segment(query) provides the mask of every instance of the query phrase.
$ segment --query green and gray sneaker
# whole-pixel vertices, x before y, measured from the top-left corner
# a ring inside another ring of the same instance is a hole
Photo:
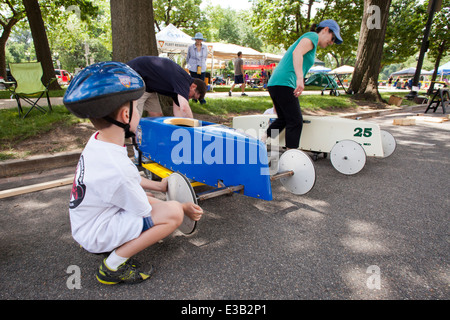
[[[152,266],[150,272],[143,272],[139,270],[136,264],[131,261],[130,259],[120,265],[116,271],[109,269],[105,262],[107,258],[105,258],[100,266],[96,276],[97,280],[101,283],[109,285],[121,283],[132,284],[138,283],[149,279],[153,275],[154,271],[154,267]]]

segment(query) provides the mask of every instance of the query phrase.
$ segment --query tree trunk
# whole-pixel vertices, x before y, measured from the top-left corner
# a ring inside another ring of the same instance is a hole
[[[10,35],[11,31],[13,27],[19,20],[17,19],[11,18],[6,25],[3,26],[3,30],[2,34],[0,38],[0,76],[4,78],[6,82],[7,80],[6,65],[6,43]]]
[[[144,0],[110,0],[111,12],[112,41],[113,51],[113,60],[125,63],[139,56],[150,55],[158,56],[154,26],[153,9],[152,1]]]
[[[443,41],[439,47],[438,55],[436,59],[435,64],[434,71],[431,80],[430,86],[428,90],[427,89],[427,94],[430,95],[433,93],[434,87],[434,82],[435,82],[437,77],[437,73],[440,63],[442,57],[444,53],[446,40],[443,40]]]
[[[41,62],[43,70],[43,75],[42,80],[44,84],[47,84],[51,79],[56,77],[55,75],[55,71],[53,66],[52,57],[44,24],[41,14],[41,11],[37,0],[23,0],[24,5],[29,23],[35,49],[36,53],[37,60]],[[61,88],[57,81],[53,81],[53,82],[48,89],[55,90],[60,90]]]
[[[113,60],[125,63],[137,57],[147,55],[158,56],[154,24],[153,1],[145,0],[110,0],[111,14],[112,39],[113,51]],[[164,96],[160,96],[160,101],[164,116],[173,116],[172,99]]]
[[[378,77],[380,70],[387,22],[391,0],[364,0],[364,11],[361,25],[359,42],[356,61],[355,68],[349,90],[354,93],[355,99],[359,99],[379,102],[383,101],[378,91]]]
[[[6,53],[5,55],[6,49],[6,42],[8,38],[8,36],[6,37],[2,37],[4,36],[0,37],[0,52],[4,53],[2,54],[0,54],[0,77],[3,77],[5,81],[7,81],[6,64]],[[8,35],[10,32],[9,30]]]

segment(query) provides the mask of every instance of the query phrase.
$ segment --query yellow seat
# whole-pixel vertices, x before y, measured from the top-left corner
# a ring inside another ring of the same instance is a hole
[[[170,175],[174,172],[170,170],[157,163],[153,162],[149,163],[144,163],[142,166],[149,171],[161,178],[165,178],[170,176]],[[203,183],[192,181],[191,184],[194,187],[204,185]]]
[[[199,127],[200,125],[200,124],[199,120],[190,118],[171,118],[164,120],[164,123],[178,126],[191,127]]]

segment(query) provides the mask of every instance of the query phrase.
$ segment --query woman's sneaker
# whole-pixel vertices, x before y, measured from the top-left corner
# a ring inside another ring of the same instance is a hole
[[[141,282],[149,279],[153,275],[154,271],[154,267],[152,266],[150,272],[144,272],[140,271],[136,265],[130,259],[120,265],[116,271],[109,269],[105,262],[106,260],[105,258],[101,264],[98,271],[96,276],[98,281],[101,283],[110,285],[115,284],[121,283],[132,284]]]

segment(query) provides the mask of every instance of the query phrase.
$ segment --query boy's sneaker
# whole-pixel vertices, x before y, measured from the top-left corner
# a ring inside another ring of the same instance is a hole
[[[242,93],[241,96],[249,96],[245,93]]]
[[[153,275],[154,271],[154,267],[152,266],[150,272],[143,272],[139,270],[136,264],[129,259],[121,265],[120,265],[116,271],[114,271],[108,268],[105,262],[107,258],[105,258],[100,266],[96,276],[98,281],[101,283],[109,285],[121,283],[132,284],[138,283],[149,279]]]
[[[229,91],[228,95],[231,96],[232,96],[232,91]]]

